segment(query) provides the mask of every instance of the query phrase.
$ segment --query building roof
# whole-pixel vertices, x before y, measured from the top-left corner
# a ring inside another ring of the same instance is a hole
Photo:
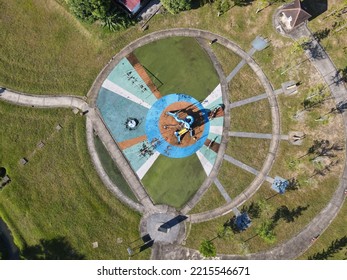
[[[125,6],[131,13],[135,12],[136,9],[137,11],[140,5],[141,0],[118,0],[118,2],[119,2]]]
[[[282,11],[286,16],[287,18],[291,17],[292,19],[292,21],[290,23],[291,28],[293,28],[299,25],[309,19],[311,16],[309,13],[302,9],[300,0],[295,0],[293,3],[289,4],[283,8],[282,7]]]

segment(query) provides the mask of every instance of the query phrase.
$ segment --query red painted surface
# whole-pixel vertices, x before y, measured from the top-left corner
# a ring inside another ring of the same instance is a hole
[[[133,11],[135,7],[139,4],[141,0],[120,0],[120,2],[121,2],[131,11]]]

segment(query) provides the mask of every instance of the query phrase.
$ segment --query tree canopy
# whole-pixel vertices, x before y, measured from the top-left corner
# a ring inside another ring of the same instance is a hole
[[[180,11],[189,10],[191,9],[191,0],[161,0],[162,5],[167,9],[170,13],[175,14],[179,13]]]
[[[202,255],[206,257],[215,257],[216,255],[216,249],[212,241],[208,240],[203,240],[201,244],[199,250]]]

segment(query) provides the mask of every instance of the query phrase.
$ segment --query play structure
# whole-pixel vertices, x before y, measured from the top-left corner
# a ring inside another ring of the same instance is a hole
[[[178,115],[179,115],[180,111],[178,111],[174,113],[172,112],[166,112],[167,115],[171,116],[177,121],[181,128],[175,131],[174,134],[176,136],[178,144],[182,143],[181,142],[181,137],[182,137],[189,131],[191,137],[193,137],[193,132],[192,125],[194,121],[194,119],[193,117],[189,115],[184,118],[185,119],[180,119]]]

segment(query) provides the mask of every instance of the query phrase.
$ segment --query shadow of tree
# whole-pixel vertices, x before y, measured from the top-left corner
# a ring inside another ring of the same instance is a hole
[[[289,184],[287,188],[286,187],[286,191],[291,191],[298,190],[300,186],[300,185],[299,181],[295,178],[292,178],[288,180]]]
[[[317,31],[313,33],[313,37],[319,42],[324,39],[328,37],[330,33],[331,30],[327,28],[325,28],[325,29]]]
[[[49,240],[41,239],[39,244],[31,246],[27,246],[22,250],[21,254],[24,259],[33,260],[81,260],[85,259],[85,256],[75,251],[69,242],[65,237],[57,237]]]
[[[243,206],[241,211],[242,213],[247,212],[250,218],[250,219],[259,218],[261,213],[261,208],[259,204],[255,202],[253,202],[248,206]]]
[[[294,222],[298,217],[302,215],[303,212],[309,208],[309,205],[302,207],[304,206],[298,206],[298,207],[291,210],[288,209],[288,207],[283,205],[277,209],[275,213],[272,217],[272,221],[273,225],[276,225],[279,220],[282,219],[286,221],[288,223]]]
[[[343,248],[347,246],[347,236],[342,237],[331,242],[330,246],[327,249],[320,252],[316,253],[311,256],[308,257],[309,260],[326,260],[330,257],[331,257],[336,253],[343,249]]]

